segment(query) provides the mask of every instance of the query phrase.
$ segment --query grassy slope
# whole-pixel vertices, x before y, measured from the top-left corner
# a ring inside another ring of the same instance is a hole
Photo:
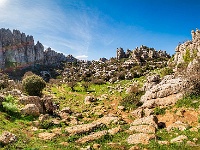
[[[44,130],[33,131],[32,121],[36,120],[38,118],[26,117],[18,117],[18,118],[10,116],[6,113],[0,112],[0,133],[6,130],[16,134],[18,138],[17,142],[1,148],[2,149],[17,149],[36,150],[40,150],[44,149],[48,150],[59,149],[70,149],[68,150],[77,149],[88,145],[92,146],[95,142],[101,144],[101,149],[129,149],[132,145],[127,144],[126,140],[129,135],[126,131],[129,127],[129,124],[121,124],[123,131],[111,136],[112,135],[107,135],[98,140],[88,143],[81,145],[76,144],[74,141],[79,138],[85,135],[83,135],[68,137],[63,131],[63,134],[52,140],[46,141],[41,140],[37,137],[39,132],[51,132],[52,129],[57,127],[55,126],[50,128],[50,129]],[[116,90],[112,90],[112,94],[109,90],[108,86],[112,86],[113,88],[121,86],[125,88],[126,87],[131,84],[132,81],[121,81],[121,82],[113,84],[108,83],[103,85],[91,85],[88,91],[90,92],[85,92],[80,85],[75,88],[76,92],[72,92],[68,86],[64,85],[54,85],[53,87],[45,89],[45,93],[51,94],[55,97],[55,101],[59,103],[61,108],[68,106],[75,112],[82,112],[84,117],[88,117],[86,114],[91,114],[89,115],[90,121],[95,120],[99,117],[94,115],[91,111],[95,106],[103,105],[107,111],[113,113],[117,112],[116,107],[110,105],[115,102],[118,106],[120,99],[126,95],[125,90],[121,93]],[[165,140],[169,141],[173,138],[179,135],[186,135],[191,141],[195,138],[200,139],[200,132],[192,132],[188,130],[184,131],[179,131],[175,130],[169,134],[165,129],[161,129],[156,132],[157,140]],[[139,145],[141,148],[170,150],[183,149],[199,149],[200,147],[192,147],[186,146],[185,142],[181,144],[160,145],[154,140],[147,145]],[[95,103],[91,105],[84,105],[84,99],[86,95],[93,95],[97,98],[103,94],[108,94],[108,99],[103,100],[99,100]],[[179,101],[175,107],[193,107],[193,105],[184,99]],[[195,109],[198,104],[199,107],[199,97],[188,98],[192,101],[191,102],[195,100]],[[99,129],[102,130],[114,127],[112,124],[111,126]],[[59,144],[63,142],[67,142],[69,144],[67,146]],[[67,126],[62,124],[63,125],[58,126],[63,129]],[[126,110],[125,114],[129,114],[129,110]],[[196,144],[200,144],[200,140],[198,140]],[[109,143],[116,143],[114,144],[107,144]],[[172,109],[171,107],[167,109]],[[142,79],[138,79],[139,81]]]

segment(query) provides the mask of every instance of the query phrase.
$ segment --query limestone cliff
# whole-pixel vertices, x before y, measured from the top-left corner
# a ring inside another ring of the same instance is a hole
[[[33,65],[37,64],[44,65],[49,65],[56,64],[67,59],[66,58],[63,54],[55,52],[55,51],[50,48],[46,50],[44,50],[44,46],[38,41],[35,45],[33,36],[26,35],[25,33],[22,33],[18,30],[13,30],[13,32],[12,33],[9,29],[5,29],[3,28],[1,29],[0,30],[0,69],[5,69],[13,67],[24,67]]]

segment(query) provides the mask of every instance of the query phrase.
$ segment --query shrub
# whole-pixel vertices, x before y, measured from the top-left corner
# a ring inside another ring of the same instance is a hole
[[[19,110],[15,102],[15,98],[13,96],[9,95],[5,97],[5,101],[3,103],[2,101],[3,110],[8,113],[11,114],[15,114],[19,112]]]
[[[28,76],[22,80],[22,85],[23,89],[28,95],[33,96],[41,96],[42,92],[42,91],[45,87],[46,86],[46,82],[40,77],[36,75],[30,75],[32,76]]]

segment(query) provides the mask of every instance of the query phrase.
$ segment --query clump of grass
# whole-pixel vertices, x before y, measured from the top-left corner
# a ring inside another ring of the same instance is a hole
[[[11,115],[18,115],[19,111],[19,107],[18,109],[15,98],[11,95],[9,95],[5,97],[5,101],[3,102],[2,103],[4,113],[5,112]]]
[[[122,105],[127,109],[135,109],[143,104],[140,102],[140,99],[143,94],[143,92],[139,92],[137,93],[132,93],[126,96],[121,100],[120,105]]]
[[[167,112],[165,112],[165,108],[156,107],[154,110],[154,114],[157,115],[163,115]]]
[[[200,104],[200,95],[196,95],[192,94],[192,95],[187,96],[177,101],[176,106],[177,107],[178,107],[193,108],[198,109]]]

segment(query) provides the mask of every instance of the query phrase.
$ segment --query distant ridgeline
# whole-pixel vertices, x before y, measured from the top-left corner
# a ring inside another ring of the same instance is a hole
[[[11,68],[25,68],[29,66],[37,65],[56,65],[64,61],[76,61],[76,60],[72,55],[68,55],[67,57],[61,53],[56,52],[50,48],[44,50],[44,46],[38,41],[35,45],[33,36],[26,35],[25,33],[21,33],[21,32],[17,30],[13,30],[13,32],[12,33],[9,29],[5,29],[4,28],[0,29],[0,68],[1,70],[5,70]]]
[[[133,60],[139,64],[145,63],[145,62],[158,59],[162,59],[166,60],[164,59],[172,57],[170,55],[165,52],[167,51],[160,51],[162,50],[157,51],[153,48],[150,48],[146,46],[142,45],[141,47],[137,47],[133,50],[132,51],[128,49],[127,49],[126,53],[121,47],[119,48],[117,48],[117,55],[116,57],[117,59],[128,58]]]

